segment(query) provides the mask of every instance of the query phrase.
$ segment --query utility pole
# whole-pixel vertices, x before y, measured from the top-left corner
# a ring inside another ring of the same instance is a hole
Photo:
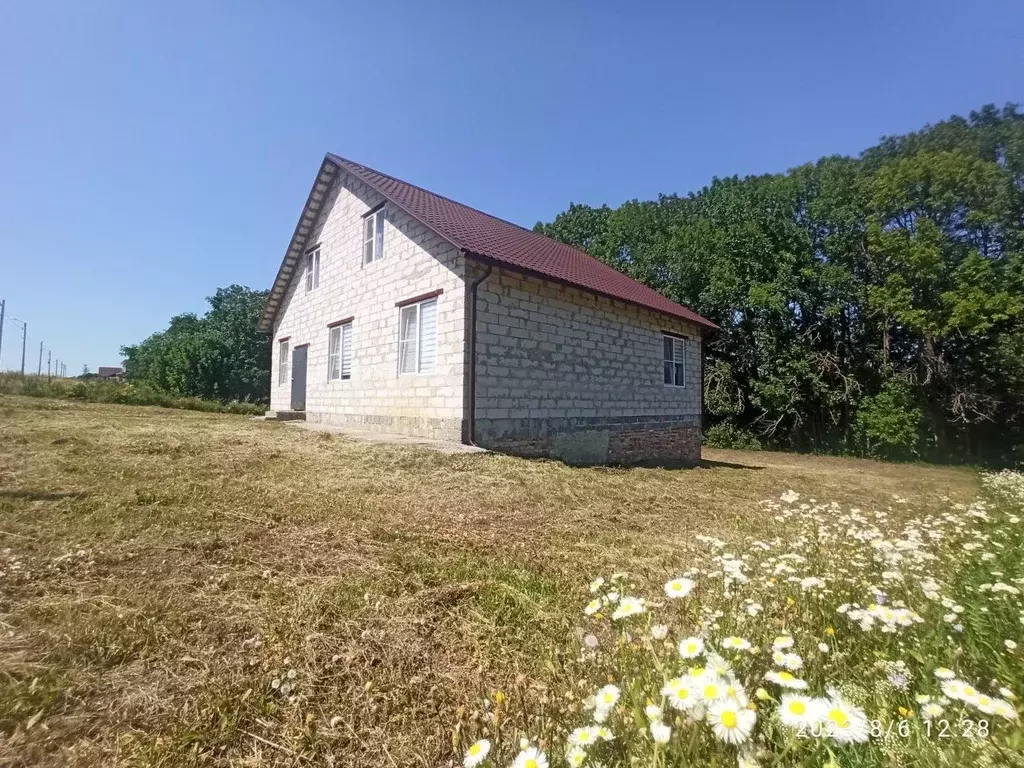
[[[51,366],[52,350],[47,350],[47,360],[48,380],[48,384],[51,379]]]
[[[0,353],[2,353],[2,345],[3,327],[5,307],[5,300],[0,298]]]
[[[40,344],[39,355],[37,375],[41,375],[41,369],[43,349],[43,343],[41,340]]]
[[[22,356],[21,363],[21,375],[24,376],[25,370],[25,360],[27,336],[27,322],[19,320],[19,319],[12,317],[11,321],[19,324],[22,326],[23,334]]]

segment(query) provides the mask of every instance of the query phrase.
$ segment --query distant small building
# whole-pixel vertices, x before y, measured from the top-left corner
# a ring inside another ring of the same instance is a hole
[[[121,367],[111,367],[99,366],[97,373],[97,377],[101,379],[111,379],[122,380],[124,377],[124,369]]]

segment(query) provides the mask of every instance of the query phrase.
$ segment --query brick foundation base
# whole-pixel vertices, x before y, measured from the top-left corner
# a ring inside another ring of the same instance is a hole
[[[609,441],[608,458],[609,463],[622,464],[659,463],[695,466],[701,462],[701,432],[697,426],[676,426],[664,428],[641,428],[626,430],[612,435]]]
[[[674,424],[634,424],[605,429],[587,429],[535,437],[501,437],[479,442],[483,446],[494,450],[525,456],[559,459],[571,464],[591,465],[600,464],[678,466],[697,466],[701,457],[701,435],[699,426]]]

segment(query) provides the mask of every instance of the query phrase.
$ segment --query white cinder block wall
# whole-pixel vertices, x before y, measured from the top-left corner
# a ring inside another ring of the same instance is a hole
[[[320,245],[320,287],[307,294],[303,270],[297,272],[284,297],[274,327],[272,340],[271,409],[289,410],[291,383],[279,384],[279,339],[289,338],[289,355],[297,345],[308,344],[306,405],[307,419],[382,431],[422,435],[460,441],[462,433],[465,362],[464,345],[465,301],[464,262],[460,252],[438,235],[393,206],[389,206],[384,232],[383,259],[363,265],[363,214],[384,200],[379,194],[343,171],[335,182],[306,246]],[[398,374],[399,313],[396,302],[438,290],[444,291],[437,298],[437,343],[436,370],[429,374]],[[329,324],[353,316],[351,379],[328,382]]]
[[[554,455],[577,453],[584,459],[595,461],[645,459],[645,446],[651,446],[650,454],[668,453],[691,464],[699,459],[701,404],[701,335],[699,329],[686,321],[577,289],[497,267],[477,290],[477,350],[476,429],[479,444],[506,445]],[[686,386],[666,386],[663,377],[663,331],[688,337],[685,343]],[[590,431],[591,435],[575,446],[559,435]]]

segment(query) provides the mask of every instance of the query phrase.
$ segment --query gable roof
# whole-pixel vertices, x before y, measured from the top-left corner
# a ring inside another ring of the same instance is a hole
[[[281,300],[334,177],[336,169],[344,170],[471,257],[529,273],[686,320],[701,327],[714,330],[717,326],[686,307],[669,299],[651,288],[621,273],[583,251],[336,155],[327,154],[266,305],[258,329],[269,332]]]

